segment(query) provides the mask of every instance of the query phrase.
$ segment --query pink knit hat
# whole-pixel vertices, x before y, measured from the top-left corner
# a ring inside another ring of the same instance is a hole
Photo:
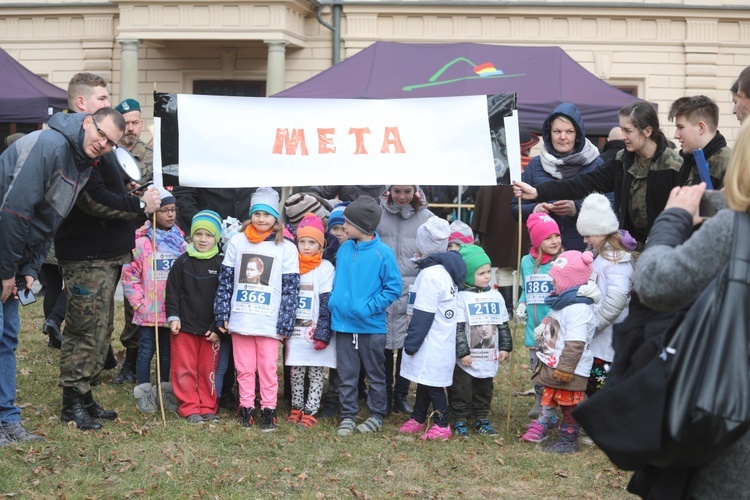
[[[592,263],[594,259],[593,254],[588,251],[582,253],[575,250],[570,250],[562,253],[553,261],[548,274],[553,278],[557,286],[557,292],[559,294],[573,287],[582,285],[587,283],[592,273]]]
[[[297,236],[298,240],[303,237],[309,237],[317,241],[322,249],[325,241],[323,223],[319,217],[312,213],[308,213],[304,215],[297,228]]]
[[[527,226],[533,248],[538,248],[542,242],[552,234],[561,234],[557,223],[551,216],[545,213],[538,212],[530,215],[527,220]]]

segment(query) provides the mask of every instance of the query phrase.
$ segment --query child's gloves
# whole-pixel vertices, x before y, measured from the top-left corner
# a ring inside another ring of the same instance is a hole
[[[522,302],[523,303],[519,303],[514,315],[517,323],[526,324],[527,319],[526,310],[526,304]]]
[[[572,381],[574,374],[572,373],[565,372],[559,369],[556,369],[553,374],[554,378],[560,382],[565,383]]]
[[[314,339],[313,342],[315,351],[316,350],[325,350],[328,345],[325,341],[318,339]]]
[[[539,343],[543,338],[544,331],[546,327],[547,319],[546,321],[546,317],[534,330],[534,337],[536,342]]]

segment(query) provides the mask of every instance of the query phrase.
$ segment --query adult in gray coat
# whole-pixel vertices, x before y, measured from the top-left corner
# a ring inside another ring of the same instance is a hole
[[[376,231],[382,241],[392,248],[397,259],[402,278],[402,293],[399,299],[386,309],[387,342],[386,347],[386,366],[387,414],[393,409],[410,415],[412,410],[407,401],[409,381],[400,376],[401,357],[408,323],[407,309],[409,286],[413,284],[419,271],[413,259],[418,251],[416,243],[417,229],[434,214],[428,209],[425,194],[418,185],[388,185],[380,197],[382,216]],[[397,357],[395,368],[395,388],[394,385],[394,353]]]
[[[125,126],[122,116],[110,108],[105,108],[92,115],[55,114],[49,121],[49,130],[33,132],[16,142],[0,156],[0,276],[2,284],[0,315],[0,447],[12,442],[39,441],[41,437],[28,433],[21,424],[20,409],[15,405],[16,383],[16,350],[20,325],[18,302],[11,295],[28,293],[50,248],[52,237],[73,206],[99,157],[109,152],[124,132]]]
[[[657,218],[651,230],[647,244],[637,263],[634,281],[634,287],[643,303],[657,310],[672,310],[692,303],[728,262],[733,244],[733,224],[738,212],[750,212],[750,121],[742,127],[725,176],[726,198],[729,207],[707,220],[691,235],[694,226],[702,221],[698,213],[699,203],[705,189],[705,184],[673,188],[664,210]],[[709,499],[746,498],[750,489],[750,436],[749,432],[726,449],[724,453],[710,463],[694,471],[670,471],[651,467],[638,471],[631,482],[628,490],[646,497],[680,472],[691,478],[692,491],[684,493],[683,498]],[[711,332],[694,332],[698,334],[711,334]]]

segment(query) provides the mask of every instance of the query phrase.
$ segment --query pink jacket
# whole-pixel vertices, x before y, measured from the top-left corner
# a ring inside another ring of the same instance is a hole
[[[134,310],[133,323],[142,326],[155,326],[158,321],[158,326],[167,326],[165,308],[165,303],[167,276],[172,263],[180,254],[184,253],[187,245],[184,239],[184,233],[175,225],[168,231],[157,230],[157,269],[154,273],[154,252],[150,234],[151,223],[147,221],[144,225],[136,231],[136,245],[132,252],[133,258],[131,263],[123,267],[121,280],[124,294]]]

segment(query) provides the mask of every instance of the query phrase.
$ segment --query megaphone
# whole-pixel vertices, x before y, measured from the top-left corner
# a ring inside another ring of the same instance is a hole
[[[141,171],[135,159],[125,147],[118,147],[114,149],[114,154],[120,167],[127,180],[139,183],[142,177]]]

